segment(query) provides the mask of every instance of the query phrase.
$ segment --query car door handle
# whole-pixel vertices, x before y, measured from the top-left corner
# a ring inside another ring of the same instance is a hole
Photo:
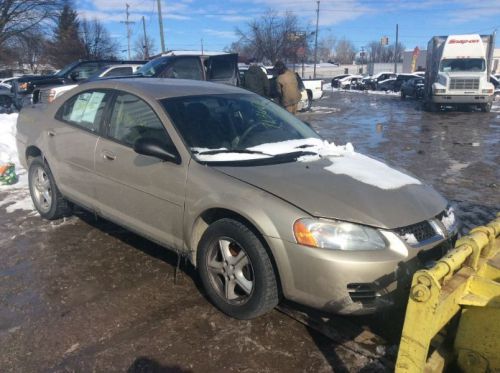
[[[114,153],[107,151],[102,151],[101,153],[104,159],[110,160],[111,161],[116,159],[116,155]]]
[[[48,136],[53,137],[56,135],[55,131],[49,130],[47,132]]]

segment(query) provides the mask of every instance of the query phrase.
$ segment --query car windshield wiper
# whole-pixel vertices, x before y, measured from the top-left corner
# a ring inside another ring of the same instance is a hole
[[[195,150],[192,152],[198,155],[210,155],[224,153],[233,153],[252,154],[259,154],[271,156],[273,155],[265,153],[264,152],[246,149],[232,149],[234,150],[228,149],[213,149],[215,150],[211,150],[199,152]]]
[[[318,155],[318,153],[317,152],[307,151],[294,151],[296,152],[281,153],[273,156],[273,159],[278,160],[295,160],[299,158],[300,157],[310,155]]]

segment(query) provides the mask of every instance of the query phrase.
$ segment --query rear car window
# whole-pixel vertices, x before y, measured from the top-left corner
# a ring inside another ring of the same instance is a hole
[[[118,76],[131,75],[133,72],[132,67],[117,67],[119,68],[114,68],[110,70],[102,76],[109,77],[114,76]]]
[[[107,102],[109,98],[109,94],[102,91],[88,91],[79,94],[69,99],[59,110],[56,116],[59,119],[83,128],[90,131],[94,132],[98,131],[102,116]]]

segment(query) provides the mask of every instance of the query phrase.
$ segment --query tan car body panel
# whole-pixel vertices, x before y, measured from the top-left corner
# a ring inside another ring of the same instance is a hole
[[[24,108],[19,115],[17,141],[21,162],[27,167],[26,151],[31,145],[41,150],[50,167],[63,195],[109,219],[169,248],[185,254],[195,264],[199,240],[207,226],[203,215],[212,210],[228,210],[246,220],[259,232],[269,250],[277,271],[283,294],[286,298],[321,309],[343,313],[363,313],[363,306],[350,300],[346,285],[353,282],[368,283],[379,281],[384,292],[392,292],[397,284],[392,280],[385,285],[384,278],[397,278],[401,264],[415,257],[419,251],[431,249],[445,239],[417,248],[402,244],[407,248],[400,253],[390,249],[374,251],[342,251],[310,248],[296,244],[293,232],[293,224],[297,219],[311,216],[301,205],[305,191],[295,186],[294,195],[279,192],[286,184],[269,180],[274,176],[261,170],[254,172],[249,168],[227,167],[212,167],[195,161],[158,101],[162,97],[224,93],[249,93],[229,86],[189,81],[156,79],[125,79],[93,82],[79,86],[68,95],[45,108]],[[136,154],[131,148],[55,120],[55,113],[65,100],[78,93],[95,88],[118,89],[137,95],[147,102],[159,116],[179,153],[181,160],[179,165]],[[401,219],[406,222],[433,218],[434,212],[444,209],[444,199],[433,195],[430,199],[435,205],[415,210],[409,218]],[[104,158],[104,152],[111,152],[116,158],[111,161]],[[72,139],[81,135],[82,142],[75,146]],[[381,216],[363,224],[381,223]],[[132,173],[127,169],[133,166],[137,172]],[[56,131],[56,136],[50,136],[49,131]],[[313,212],[321,205],[313,204]],[[59,144],[54,147],[56,137]],[[88,172],[92,166],[95,172]]]

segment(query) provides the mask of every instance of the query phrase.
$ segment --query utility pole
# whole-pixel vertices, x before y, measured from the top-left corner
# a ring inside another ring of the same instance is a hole
[[[396,24],[396,39],[394,51],[394,73],[397,73],[397,62],[398,40],[398,24]]]
[[[163,20],[161,6],[161,0],[157,0],[158,13],[159,21],[160,36],[161,44],[161,52],[164,53],[165,53],[165,44],[164,37],[163,24]]]
[[[144,45],[143,47],[144,51],[144,55],[145,59],[149,59],[149,49],[147,35],[146,33],[145,18],[146,17],[142,16],[143,31],[144,37]]]
[[[314,57],[314,63],[313,78],[316,79],[316,74],[317,54],[317,47],[318,33],[319,15],[319,11],[320,1],[318,0],[317,3],[317,8],[316,12],[317,14],[316,25],[315,38]]]
[[[131,32],[130,25],[136,23],[132,21],[129,21],[129,8],[130,6],[127,2],[126,4],[126,21],[120,21],[120,22],[125,24],[126,25],[127,35],[127,39],[128,49],[127,47],[128,53],[128,57],[129,61],[131,59],[130,40],[131,36]]]
[[[204,49],[203,38],[201,38],[201,55],[205,54],[204,53]]]

